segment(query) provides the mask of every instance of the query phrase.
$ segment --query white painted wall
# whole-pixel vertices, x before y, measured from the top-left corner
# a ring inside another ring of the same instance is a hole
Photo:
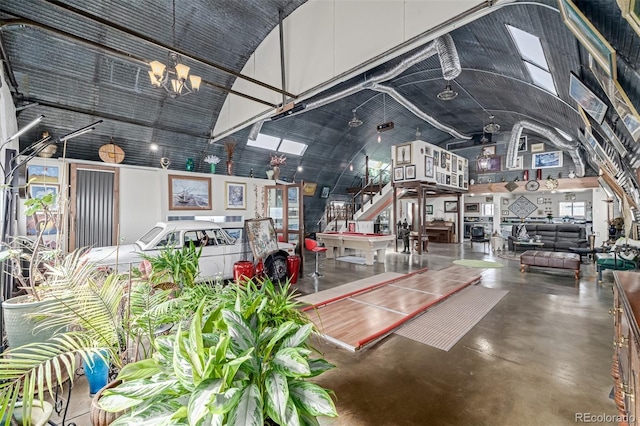
[[[285,65],[288,91],[301,96],[297,101],[305,99],[338,83],[425,43],[491,11],[488,7],[471,14],[460,21],[434,31],[432,29],[461,14],[487,2],[481,0],[311,0],[298,8],[284,20]],[[279,28],[275,27],[249,58],[241,73],[277,87],[281,87]],[[252,101],[228,94],[213,131],[215,137],[223,137],[253,121],[274,114],[274,110]],[[282,95],[241,79],[236,79],[232,89],[276,104],[282,103]]]
[[[242,216],[242,220],[254,218],[264,210],[264,186],[275,184],[273,180],[224,175],[186,172],[122,165],[109,165],[120,168],[120,224],[120,243],[125,244],[134,242],[157,222],[167,220],[167,216]],[[169,210],[168,195],[168,182],[170,174],[184,176],[196,176],[210,178],[212,183],[212,210],[183,210],[175,211]],[[246,192],[247,208],[243,210],[230,210],[225,208],[225,182],[246,183]],[[45,165],[59,167],[61,188],[66,187],[62,181],[64,163],[57,159],[47,159],[38,157],[30,161],[29,165]],[[26,223],[27,219],[24,213],[24,200],[20,200],[18,216],[19,222],[18,231],[19,235],[26,235]],[[82,161],[81,164],[105,164]],[[244,222],[239,221],[236,225],[242,227]]]

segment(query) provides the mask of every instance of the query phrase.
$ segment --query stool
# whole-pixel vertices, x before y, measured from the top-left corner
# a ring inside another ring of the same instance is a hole
[[[318,272],[318,259],[319,261],[318,254],[320,252],[326,252],[328,248],[324,247],[319,247],[316,240],[311,239],[307,238],[305,241],[305,248],[309,251],[314,252],[316,256],[315,259],[315,271],[308,276],[317,277],[323,276]]]

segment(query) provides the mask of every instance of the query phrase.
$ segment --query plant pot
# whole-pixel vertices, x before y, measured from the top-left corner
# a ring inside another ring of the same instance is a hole
[[[52,404],[44,400],[41,405],[40,401],[34,401],[32,406],[31,415],[31,426],[42,426],[46,425],[51,416],[53,412],[53,408]],[[22,402],[17,402],[14,406],[13,416],[19,424],[23,424],[22,409]],[[3,425],[6,422],[4,417],[0,420]]]
[[[94,396],[98,392],[107,385],[109,378],[109,363],[104,360],[98,353],[93,353],[87,355],[91,362],[89,364],[83,360],[83,364],[86,377],[89,384],[89,390],[90,396]],[[106,350],[100,350],[103,357],[108,357]]]
[[[278,180],[280,175],[280,170],[279,166],[274,166],[273,169],[273,178],[274,180]]]
[[[124,411],[114,413],[103,410],[99,405],[99,400],[105,390],[113,388],[121,384],[122,380],[116,380],[107,384],[106,386],[99,390],[97,394],[93,397],[90,410],[90,421],[93,426],[108,426],[124,413]]]
[[[2,303],[2,307],[6,333],[8,342],[10,348],[16,348],[31,343],[44,342],[53,336],[58,330],[34,330],[39,321],[27,317],[28,314],[37,313],[41,311],[44,306],[55,303],[55,300],[30,301],[30,296],[24,295],[12,298],[7,300]]]

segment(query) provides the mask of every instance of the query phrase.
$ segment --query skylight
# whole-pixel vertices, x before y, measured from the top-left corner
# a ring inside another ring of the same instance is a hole
[[[534,84],[539,87],[557,96],[554,80],[549,70],[549,66],[546,59],[540,39],[541,38],[509,25],[506,25],[511,35],[531,77]]]
[[[248,146],[252,146],[265,149],[267,150],[276,151],[280,143],[280,138],[266,135],[261,133],[259,133],[255,141],[248,139],[247,144]]]
[[[282,139],[281,143],[277,150],[279,152],[281,152],[295,155],[302,156],[306,150],[308,145],[301,143],[285,139]]]
[[[248,139],[247,142],[247,146],[255,147],[271,151],[284,153],[293,155],[302,156],[309,145],[298,142],[267,135],[259,133],[255,141]]]

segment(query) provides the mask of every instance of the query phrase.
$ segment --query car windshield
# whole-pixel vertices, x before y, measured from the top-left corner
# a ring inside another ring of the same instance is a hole
[[[163,231],[163,227],[158,227],[156,226],[149,231],[137,240],[145,245],[147,245],[154,239]]]

